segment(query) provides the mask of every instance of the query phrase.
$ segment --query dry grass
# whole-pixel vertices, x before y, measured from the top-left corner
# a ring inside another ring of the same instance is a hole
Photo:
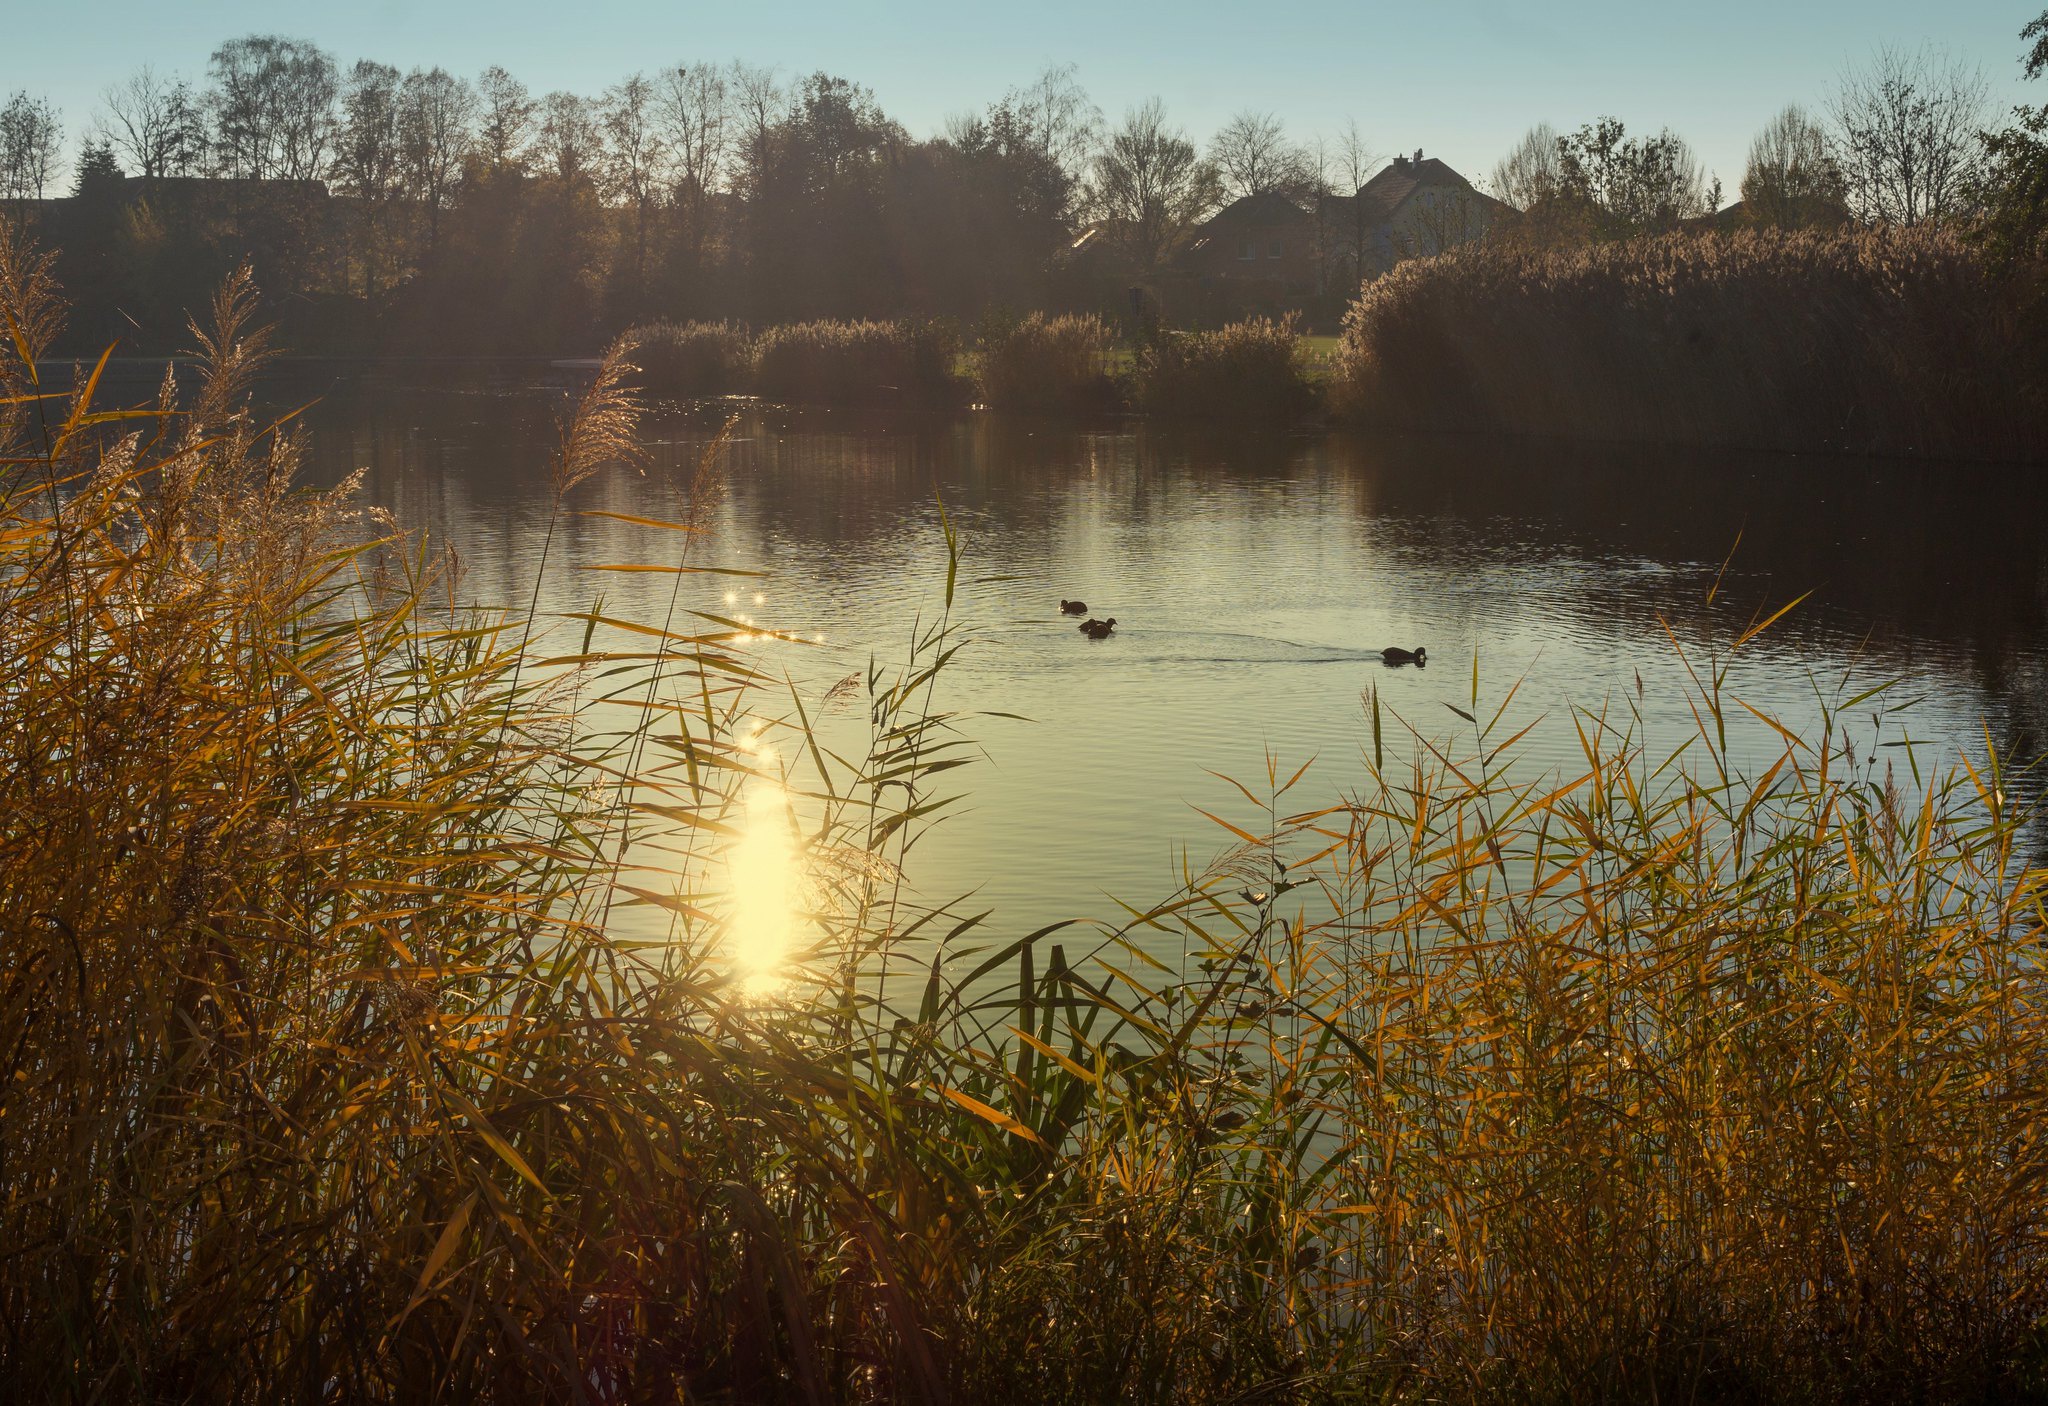
[[[1289,421],[1311,412],[1316,396],[1308,378],[1296,320],[1291,317],[1279,321],[1257,317],[1212,331],[1163,333],[1157,342],[1140,350],[1133,372],[1132,400],[1144,412],[1188,418]]]
[[[1084,413],[1118,409],[1120,395],[1109,368],[1115,338],[1111,329],[1097,316],[1032,314],[1003,333],[985,339],[977,356],[982,398],[995,409],[1039,413]]]
[[[244,280],[222,299],[200,384],[132,413],[98,410],[91,381],[62,393],[39,384],[42,331],[56,320],[26,249],[0,242],[0,288],[16,292],[0,510],[0,1025],[0,1375],[27,1399],[615,1398],[630,1390],[817,1395],[827,1377],[939,1385],[921,1320],[924,1256],[903,1221],[958,1195],[921,1123],[969,1120],[895,1047],[911,1082],[866,1083],[883,1051],[791,1076],[826,1048],[855,1049],[891,1028],[851,984],[877,935],[916,921],[891,902],[890,859],[908,840],[898,811],[933,801],[920,778],[952,752],[943,715],[901,716],[914,674],[870,677],[875,769],[849,766],[809,837],[820,855],[847,854],[799,954],[824,997],[794,1015],[739,1000],[716,941],[730,905],[692,889],[723,864],[716,842],[765,770],[741,726],[755,678],[736,628],[570,621],[565,641],[527,617],[466,609],[442,555],[364,524],[341,493],[296,492],[297,439],[249,417],[246,394],[261,353]],[[569,417],[556,485],[562,501],[624,445],[631,407],[618,354]],[[636,908],[672,915],[674,942],[629,940],[619,919]],[[685,581],[695,526],[684,522],[668,570]],[[931,1172],[906,1179],[882,1169],[908,1157]]]
[[[847,405],[946,405],[962,400],[966,389],[954,372],[958,349],[957,337],[941,325],[925,323],[820,321],[777,326],[764,331],[756,341],[757,388],[764,397],[787,402]]]
[[[1759,231],[1725,236],[1685,235],[1555,250],[1486,241],[1402,266],[1368,287],[1349,313],[1332,394],[1337,410],[1351,419],[1382,425],[1838,452],[2036,460],[2048,454],[2048,376],[2013,295],[1978,253],[1956,236],[1928,230],[1840,234]]]
[[[812,701],[763,679],[741,628],[682,608],[718,467],[708,454],[677,523],[665,619],[476,612],[425,544],[363,534],[344,497],[294,492],[295,439],[245,413],[257,345],[241,283],[221,303],[203,385],[120,419],[37,383],[38,340],[55,317],[24,250],[0,243],[0,291],[15,297],[0,535],[0,1038],[0,1373],[24,1399],[977,1400],[1988,1400],[2041,1396],[2048,1301],[2042,885],[1997,757],[1947,776],[1894,775],[1884,695],[1845,699],[1757,775],[1733,772],[1728,730],[1755,724],[1716,660],[1697,665],[1697,736],[1653,757],[1624,705],[1580,718],[1583,764],[1540,784],[1513,763],[1512,698],[1483,707],[1476,672],[1462,739],[1430,741],[1368,703],[1368,781],[1356,797],[1312,805],[1276,763],[1225,816],[1231,850],[1180,893],[1085,942],[1079,928],[990,943],[972,921],[904,901],[901,865],[970,748],[934,691],[961,640],[943,610],[906,659],[833,691],[866,699],[868,755],[844,759],[815,741]],[[735,983],[732,856],[761,818],[790,810],[806,881],[790,987],[764,1001]],[[578,477],[629,448],[622,352],[570,420],[557,511],[572,512]]]
[[[641,384],[652,395],[676,397],[720,396],[748,391],[753,383],[753,343],[747,328],[731,323],[674,323],[662,322],[633,329]]]

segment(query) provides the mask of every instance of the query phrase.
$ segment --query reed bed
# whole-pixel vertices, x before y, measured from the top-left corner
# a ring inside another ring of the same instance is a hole
[[[2014,286],[1959,235],[1930,229],[1856,233],[1757,231],[1720,235],[1683,234],[1570,248],[1531,248],[1488,240],[1402,265],[1367,287],[1348,314],[1331,399],[1340,416],[1375,425],[1848,453],[2038,461],[2048,454],[2048,360]]]
[[[1834,699],[1823,728],[1745,775],[1727,738],[1759,723],[1731,688],[1748,635],[1694,669],[1697,735],[1653,754],[1628,705],[1578,715],[1582,764],[1538,781],[1515,765],[1514,699],[1470,695],[1448,737],[1366,702],[1357,793],[1316,801],[1277,759],[1216,819],[1223,855],[1163,903],[1037,934],[906,897],[905,864],[971,753],[970,721],[941,707],[955,575],[909,652],[812,699],[767,677],[742,625],[688,609],[719,476],[714,445],[674,521],[663,619],[474,608],[439,553],[292,481],[300,441],[245,409],[262,347],[239,279],[215,308],[200,383],[116,413],[37,370],[57,313],[42,263],[0,238],[0,305],[9,308],[0,532],[0,868],[0,1373],[25,1399],[939,1401],[2022,1399],[2048,1382],[2042,882],[2002,758],[1924,771],[1883,691]],[[564,421],[555,511],[633,454],[632,372],[620,349]],[[752,986],[734,944],[750,921],[740,859],[763,833],[783,836],[803,873],[773,991]],[[820,708],[854,699],[865,749],[822,746]]]
[[[1292,315],[1282,319],[1252,318],[1211,331],[1167,332],[1139,352],[1133,372],[1131,396],[1134,406],[1147,413],[1185,417],[1288,422],[1313,412],[1316,404],[1316,392],[1307,374],[1297,320]]]
[[[762,395],[779,401],[844,405],[948,405],[964,400],[966,388],[955,370],[959,350],[957,334],[941,324],[921,322],[819,321],[770,327],[756,340],[757,388]]]
[[[1014,326],[984,339],[978,350],[977,361],[981,398],[995,409],[1041,413],[1085,413],[1121,409],[1121,394],[1110,369],[1115,342],[1114,332],[1097,316],[1031,314]]]
[[[651,395],[673,397],[705,397],[744,393],[751,389],[754,376],[753,340],[747,328],[734,323],[662,322],[634,328],[633,339],[641,386]]]

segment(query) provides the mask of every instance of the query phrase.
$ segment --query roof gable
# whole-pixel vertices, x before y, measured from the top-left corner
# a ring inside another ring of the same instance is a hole
[[[1203,227],[1206,232],[1215,233],[1239,226],[1308,223],[1313,217],[1290,199],[1276,191],[1238,198],[1206,221]]]
[[[1440,159],[1398,157],[1359,188],[1355,196],[1365,223],[1378,224],[1389,220],[1405,201],[1418,190],[1427,187],[1451,187],[1467,191],[1474,190],[1468,180]]]

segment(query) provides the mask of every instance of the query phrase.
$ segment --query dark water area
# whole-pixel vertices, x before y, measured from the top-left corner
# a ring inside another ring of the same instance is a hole
[[[2048,735],[2048,492],[2030,471],[1967,465],[1696,453],[1659,448],[1288,433],[1122,422],[1079,427],[974,414],[923,418],[740,406],[666,408],[649,421],[646,473],[611,472],[579,488],[574,508],[677,518],[700,452],[735,408],[740,421],[721,458],[723,490],[698,562],[764,570],[762,579],[692,578],[684,604],[801,637],[805,645],[763,641],[758,660],[814,696],[874,658],[895,659],[943,603],[942,500],[963,545],[956,618],[973,640],[940,686],[939,707],[1023,715],[969,722],[985,758],[952,774],[967,801],[917,849],[910,878],[927,899],[971,894],[999,937],[1068,917],[1115,919],[1110,894],[1139,906],[1162,898],[1229,844],[1197,807],[1253,822],[1243,799],[1212,770],[1262,789],[1270,754],[1285,774],[1312,760],[1292,806],[1300,810],[1360,787],[1370,743],[1363,691],[1431,737],[1467,737],[1476,657],[1483,718],[1520,681],[1509,718],[1536,724],[1512,765],[1568,775],[1581,758],[1571,709],[1636,706],[1655,751],[1693,731],[1686,671],[1672,637],[1702,666],[1750,622],[1803,594],[1805,601],[1735,655],[1729,690],[1797,731],[1816,730],[1823,704],[1895,679],[1886,701],[1914,706],[1879,723],[1870,702],[1851,712],[1851,739],[1911,740],[1923,775],[1993,741],[2010,758],[2032,758]],[[310,398],[313,473],[328,482],[360,469],[367,498],[458,550],[468,599],[524,604],[549,514],[547,459],[571,366],[417,374],[404,368],[299,369],[268,389],[274,404]],[[594,563],[673,561],[674,535],[595,517],[571,517],[558,536],[542,609],[581,611],[603,590],[608,614],[659,620],[670,579],[581,571]],[[1066,596],[1120,622],[1109,640],[1088,641],[1057,610]],[[1780,746],[1760,724],[1735,730],[1736,754],[1762,768]],[[1375,656],[1384,645],[1427,646],[1428,667],[1388,669]],[[1883,753],[1912,786],[1905,748]]]

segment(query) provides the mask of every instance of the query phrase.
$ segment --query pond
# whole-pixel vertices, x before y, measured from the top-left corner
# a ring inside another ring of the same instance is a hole
[[[1370,745],[1364,691],[1429,737],[1468,736],[1475,663],[1487,712],[1520,680],[1510,717],[1536,723],[1514,764],[1565,772],[1579,759],[1571,708],[1635,707],[1653,743],[1673,744],[1694,728],[1680,646],[1700,664],[1787,601],[1807,599],[1734,656],[1732,691],[1797,730],[1816,727],[1822,703],[1895,679],[1891,700],[1915,705],[1883,735],[1924,739],[1913,751],[1923,772],[1991,739],[2011,755],[2031,755],[2048,732],[2048,498],[2027,470],[1457,438],[1388,438],[1118,422],[1079,426],[977,415],[922,418],[744,406],[719,462],[722,491],[697,562],[764,571],[762,578],[690,577],[682,603],[805,639],[759,658],[815,695],[874,658],[895,661],[944,604],[946,512],[963,553],[954,616],[972,639],[939,686],[938,707],[1019,715],[969,721],[983,759],[949,775],[964,801],[916,850],[910,880],[924,897],[994,911],[986,931],[1004,938],[1065,918],[1105,919],[1165,897],[1230,843],[1203,809],[1250,824],[1257,817],[1218,772],[1263,791],[1270,754],[1283,777],[1311,763],[1294,796],[1300,810],[1361,786]],[[369,498],[458,549],[467,598],[524,606],[550,510],[547,463],[562,386],[545,371],[442,386],[388,370],[313,380],[314,470],[324,480],[363,468]],[[575,516],[559,534],[542,610],[581,611],[603,590],[608,614],[660,620],[671,579],[576,571],[593,563],[673,560],[674,536],[599,517]],[[672,407],[649,420],[646,473],[612,471],[581,487],[572,507],[675,519],[701,451],[734,407]],[[1109,639],[1089,640],[1058,610],[1063,597],[1119,622]],[[1427,667],[1386,668],[1379,649],[1426,646]]]

